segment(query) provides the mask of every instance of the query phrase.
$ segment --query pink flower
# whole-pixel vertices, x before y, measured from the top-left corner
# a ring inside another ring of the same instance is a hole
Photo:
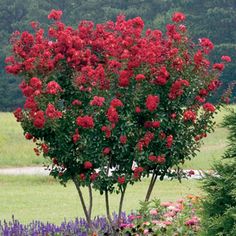
[[[152,209],[149,211],[150,215],[157,215],[158,213],[159,212],[155,209]]]

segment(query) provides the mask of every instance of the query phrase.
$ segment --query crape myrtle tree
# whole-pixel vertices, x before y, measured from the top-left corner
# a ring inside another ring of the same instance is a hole
[[[15,32],[11,40],[13,52],[6,60],[8,73],[19,75],[23,78],[20,87],[26,99],[24,106],[13,112],[23,128],[26,139],[33,139],[37,146],[34,150],[38,156],[41,151],[52,163],[50,174],[64,184],[71,179],[75,183],[87,221],[91,224],[91,216],[93,200],[93,188],[105,196],[107,218],[112,223],[109,207],[109,194],[116,192],[120,194],[119,220],[127,184],[132,184],[146,176],[152,175],[145,200],[148,201],[157,178],[163,179],[165,175],[180,175],[180,171],[172,172],[175,166],[177,171],[186,159],[190,159],[198,149],[202,138],[213,129],[213,117],[219,105],[213,105],[207,100],[221,84],[219,77],[226,63],[232,59],[223,55],[221,63],[211,64],[207,58],[214,45],[208,38],[202,38],[196,45],[188,38],[186,26],[181,23],[185,20],[185,15],[178,12],[172,16],[173,23],[167,25],[165,35],[159,30],[144,30],[144,23],[140,17],[128,20],[123,16],[118,16],[116,22],[109,21],[103,24],[94,25],[91,21],[82,21],[76,29],[59,21],[63,11],[53,9],[48,16],[53,22],[46,33],[37,23],[31,22],[35,33],[23,32]],[[80,187],[87,187],[89,192],[89,202],[86,206]]]

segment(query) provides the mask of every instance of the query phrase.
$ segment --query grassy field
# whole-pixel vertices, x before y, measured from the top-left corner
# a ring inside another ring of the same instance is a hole
[[[21,166],[29,166],[42,165],[45,161],[42,156],[38,157],[34,154],[33,150],[34,144],[30,141],[25,140],[22,129],[19,123],[17,123],[11,113],[0,113],[0,167]],[[195,169],[210,169],[213,161],[219,159],[223,153],[227,144],[226,138],[227,134],[227,129],[219,127],[222,121],[224,116],[227,112],[224,108],[222,110],[215,118],[216,123],[217,123],[215,132],[211,134],[204,140],[205,144],[202,146],[201,151],[196,158],[192,160],[185,163],[184,168]]]
[[[49,222],[60,223],[65,218],[69,220],[79,216],[83,216],[83,214],[78,195],[72,182],[70,182],[66,188],[62,186],[50,177],[30,176],[32,177],[24,176],[15,177],[13,176],[0,176],[0,220],[10,220],[14,213],[15,218],[20,220],[24,223],[27,223],[33,220],[41,220],[45,222]],[[199,182],[195,180],[186,180],[181,184],[176,181],[171,181],[165,180],[156,184],[152,197],[156,197],[164,201],[173,201],[185,197],[190,194],[200,195]],[[127,196],[124,203],[124,209],[129,213],[132,209],[136,209],[139,205],[139,200],[143,200],[148,183],[146,178],[142,183],[138,183],[133,186],[130,186],[127,190]],[[105,213],[105,208],[104,199],[97,192],[94,196],[94,215],[103,214]],[[118,197],[115,193],[111,198],[111,211],[117,210],[118,205]]]

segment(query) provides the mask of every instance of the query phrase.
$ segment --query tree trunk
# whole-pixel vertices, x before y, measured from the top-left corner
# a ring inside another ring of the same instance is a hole
[[[81,190],[80,187],[79,181],[77,176],[74,176],[72,179],[76,187],[77,191],[79,195],[83,210],[88,224],[91,229],[93,228],[92,225],[91,217],[91,213],[87,210],[83,195]],[[91,201],[90,203],[90,208],[91,206]]]

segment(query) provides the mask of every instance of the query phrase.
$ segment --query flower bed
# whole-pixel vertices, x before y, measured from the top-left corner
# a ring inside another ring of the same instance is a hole
[[[147,203],[141,203],[140,209],[127,216],[124,212],[121,217],[120,228],[116,230],[121,235],[133,235],[137,236],[146,235],[150,236],[157,235],[197,235],[200,228],[200,221],[196,214],[196,210],[198,205],[198,198],[190,195],[188,201],[179,200],[176,202],[165,202],[161,203],[158,199]],[[111,229],[108,222],[105,217],[97,217],[92,221],[93,229],[92,231],[85,219],[79,218],[81,219],[76,218],[75,221],[62,222],[59,226],[49,223],[43,223],[39,221],[33,221],[26,225],[22,224],[13,218],[11,222],[0,222],[0,235],[5,236],[53,236],[66,235],[70,236],[72,235],[85,236],[89,235],[93,236],[106,235],[111,235]],[[114,223],[118,219],[115,214],[113,217]]]

